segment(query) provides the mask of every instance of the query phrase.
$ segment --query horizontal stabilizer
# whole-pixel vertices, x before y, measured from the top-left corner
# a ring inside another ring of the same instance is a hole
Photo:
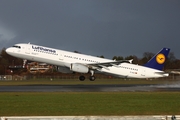
[[[156,72],[154,73],[159,74],[165,76],[169,76],[169,73],[161,72]]]

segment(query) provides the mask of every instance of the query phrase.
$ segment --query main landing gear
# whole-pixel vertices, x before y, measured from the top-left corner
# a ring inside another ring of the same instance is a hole
[[[79,78],[80,81],[84,81],[85,80],[85,76],[81,75]],[[90,76],[89,79],[90,81],[94,81],[96,79],[95,76]]]
[[[85,76],[80,76],[79,79],[80,81],[84,81],[85,80]]]
[[[91,76],[89,78],[90,81],[94,81],[96,79],[94,75],[94,71],[92,70],[90,70]],[[85,76],[81,75],[79,78],[80,81],[84,81],[85,80]]]

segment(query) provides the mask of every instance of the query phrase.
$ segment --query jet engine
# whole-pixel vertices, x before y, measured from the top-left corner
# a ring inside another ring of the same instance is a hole
[[[57,69],[58,72],[65,73],[73,73],[73,71],[72,71],[67,67],[58,66]]]
[[[89,68],[86,66],[82,64],[76,63],[72,63],[70,67],[70,70],[75,72],[84,73],[88,73],[89,72]]]

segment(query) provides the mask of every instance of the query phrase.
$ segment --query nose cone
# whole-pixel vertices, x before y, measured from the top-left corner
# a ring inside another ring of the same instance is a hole
[[[8,48],[5,50],[7,54],[9,54],[13,53],[13,52],[12,48]]]

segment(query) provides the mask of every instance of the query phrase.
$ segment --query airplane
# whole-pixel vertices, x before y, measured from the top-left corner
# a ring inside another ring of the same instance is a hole
[[[58,71],[64,73],[71,73],[75,72],[83,74],[79,76],[79,81],[84,81],[86,76],[82,75],[86,73],[90,73],[90,75],[89,80],[93,81],[97,78],[93,74],[99,72],[97,73],[111,74],[109,75],[125,78],[154,78],[165,77],[169,76],[169,74],[163,71],[162,72],[164,65],[165,61],[171,49],[167,48],[163,48],[143,66],[139,65],[132,64],[132,60],[124,60],[118,61],[102,58],[97,57],[88,55],[61,50],[56,49],[27,43],[18,43],[20,44],[15,44],[15,45],[6,49],[6,52],[10,55],[19,58],[32,61],[41,62],[42,62],[53,65],[58,66]]]

